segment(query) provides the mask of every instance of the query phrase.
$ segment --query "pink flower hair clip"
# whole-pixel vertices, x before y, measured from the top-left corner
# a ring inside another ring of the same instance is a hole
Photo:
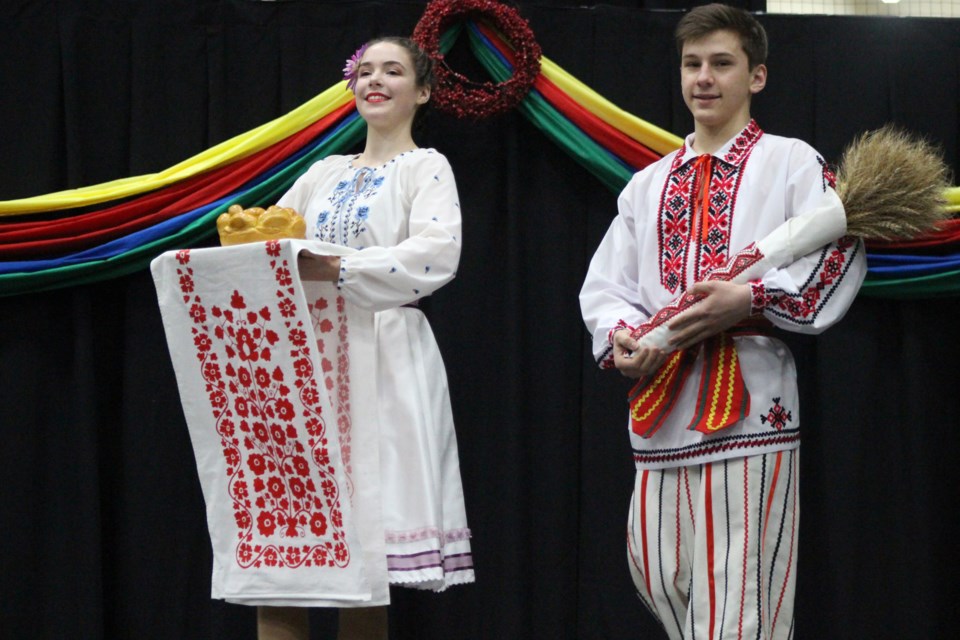
[[[343,71],[343,76],[347,83],[347,88],[351,91],[355,93],[355,89],[358,76],[358,68],[363,55],[369,45],[365,44],[358,48],[351,57],[347,59]]]

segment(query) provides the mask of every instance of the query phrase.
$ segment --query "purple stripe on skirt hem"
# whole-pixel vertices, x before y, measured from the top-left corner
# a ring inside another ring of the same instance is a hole
[[[387,555],[388,571],[411,571],[443,567],[445,572],[473,569],[472,554],[468,553],[452,555],[441,559],[439,551],[430,551],[406,556]]]

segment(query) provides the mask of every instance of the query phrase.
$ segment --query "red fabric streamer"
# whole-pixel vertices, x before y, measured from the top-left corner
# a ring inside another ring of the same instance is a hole
[[[112,239],[146,228],[187,212],[224,196],[302,148],[318,135],[355,108],[355,103],[349,102],[300,131],[258,152],[215,170],[202,174],[112,207],[60,219],[11,223],[0,226],[0,260],[36,256],[49,257],[96,246]]]
[[[604,148],[618,156],[631,167],[638,170],[660,159],[660,154],[656,153],[597,117],[561,90],[541,73],[536,76],[533,87],[561,113]],[[513,52],[492,28],[477,22],[477,27],[483,34],[512,65],[515,63]]]
[[[868,249],[872,252],[896,251],[900,249],[925,248],[935,248],[960,242],[960,218],[953,218],[939,223],[939,229],[935,231],[910,240],[894,241],[886,241],[872,240],[867,242]]]

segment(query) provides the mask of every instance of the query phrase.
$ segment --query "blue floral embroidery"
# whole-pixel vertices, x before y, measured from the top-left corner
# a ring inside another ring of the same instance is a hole
[[[331,204],[331,209],[325,209],[320,212],[315,225],[314,238],[347,246],[351,240],[355,240],[367,230],[366,223],[373,211],[368,203],[378,193],[386,177],[377,174],[377,169],[363,167],[355,170],[352,179],[340,180],[327,200]]]
[[[365,231],[364,221],[369,217],[369,207],[365,205],[357,208],[353,218],[349,224],[349,228],[355,238],[363,231]]]

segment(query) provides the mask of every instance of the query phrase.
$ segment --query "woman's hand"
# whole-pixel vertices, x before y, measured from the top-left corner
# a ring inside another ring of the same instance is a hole
[[[341,263],[340,256],[317,255],[308,253],[301,253],[298,257],[298,267],[301,278],[305,280],[336,282],[339,280]]]

